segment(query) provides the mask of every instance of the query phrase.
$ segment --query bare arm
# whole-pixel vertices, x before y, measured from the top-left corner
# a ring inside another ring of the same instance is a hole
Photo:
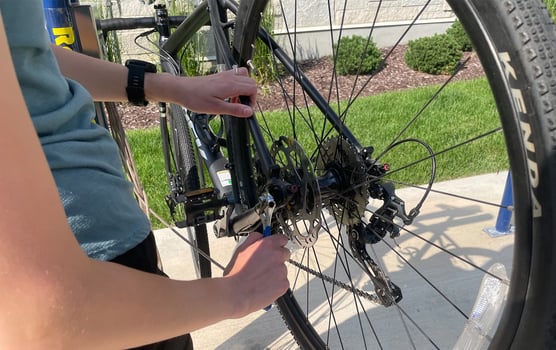
[[[248,75],[247,69],[240,68],[237,75],[234,70],[201,77],[177,77],[164,73],[153,74],[148,72],[145,76],[145,91],[147,100],[171,102],[182,105],[194,111],[217,114],[228,114],[243,117],[251,116],[253,112],[251,108],[237,104],[226,103],[224,100],[230,97],[243,96],[249,96],[253,105],[255,101],[257,89],[255,82]],[[128,101],[125,89],[127,82],[127,70],[125,66],[97,59],[52,45],[52,47],[63,74],[81,83],[93,96],[94,100],[105,101]]]
[[[186,333],[226,318],[234,318],[262,308],[284,292],[288,286],[283,263],[288,256],[285,238],[278,236],[262,239],[258,236],[253,236],[235,259],[230,273],[227,277],[194,281],[175,281],[127,268],[116,264],[89,259],[81,250],[69,227],[52,177],[32,124],[16,78],[0,16],[0,61],[4,62],[0,67],[0,104],[2,108],[0,119],[0,162],[3,166],[0,175],[0,272],[0,349],[21,348],[51,349],[66,348],[126,348]]]

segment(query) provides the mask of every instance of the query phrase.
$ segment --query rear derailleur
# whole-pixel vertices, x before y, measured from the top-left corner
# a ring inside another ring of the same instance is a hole
[[[349,233],[349,241],[352,252],[354,256],[361,265],[371,280],[375,288],[375,291],[381,305],[388,307],[401,301],[402,299],[402,294],[401,289],[390,280],[390,279],[378,265],[369,255],[365,246],[369,236],[368,232],[362,223],[351,226]]]

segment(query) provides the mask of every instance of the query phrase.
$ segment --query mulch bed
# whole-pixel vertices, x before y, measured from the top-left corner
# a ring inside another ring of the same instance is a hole
[[[337,76],[334,85],[334,92],[338,86],[340,100],[349,98],[353,91],[360,91],[359,95],[366,96],[388,91],[394,91],[442,83],[449,77],[441,75],[432,75],[415,71],[408,67],[404,62],[405,45],[400,45],[389,54],[386,65],[376,74],[371,78],[364,76],[357,79],[353,76]],[[130,129],[146,128],[158,125],[159,121],[158,110],[156,104],[150,104],[146,107],[135,107],[128,104],[121,104],[120,110],[124,127]],[[329,56],[300,63],[301,69],[308,78],[320,92],[327,96],[329,91],[333,64]],[[257,99],[258,103],[263,110],[269,110],[282,109],[286,107],[285,103],[281,94],[281,88],[277,83],[261,87]],[[455,80],[465,80],[482,76],[484,73],[477,57],[474,53],[465,53],[462,60],[465,64],[456,75]],[[280,82],[286,86],[291,86],[294,79],[290,76],[286,76]],[[391,50],[382,49],[385,54]],[[286,91],[291,91],[291,88],[286,87]]]

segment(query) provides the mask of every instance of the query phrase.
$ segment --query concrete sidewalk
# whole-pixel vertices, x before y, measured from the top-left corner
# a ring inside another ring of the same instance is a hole
[[[513,234],[494,238],[483,232],[485,228],[494,226],[498,212],[498,208],[439,194],[431,193],[416,223],[411,229],[421,235],[433,237],[442,235],[441,239],[448,239],[450,245],[459,249],[476,264],[487,268],[492,264],[494,255],[499,260],[500,256],[508,271],[511,267],[511,247],[513,243]],[[226,321],[193,333],[196,349],[294,349],[298,348],[282,320],[277,308],[274,308],[267,312],[261,310],[242,319]],[[165,271],[174,279],[193,279],[195,275],[191,263],[191,249],[184,241],[168,229],[155,231],[156,237]],[[459,194],[469,194],[469,189],[473,189],[474,198],[494,203],[500,203],[506,179],[506,172],[435,184],[434,189]],[[233,239],[217,239],[211,234],[212,228],[209,224],[209,236],[211,240],[211,255],[224,266],[227,262],[237,244]],[[441,272],[444,262],[437,259],[429,259],[429,266],[439,274],[441,280],[452,289],[460,290],[468,288],[468,280],[455,274]],[[409,207],[420,198],[420,192],[410,189],[399,191],[398,195],[405,200]],[[383,344],[385,349],[408,349],[407,345],[400,345],[393,336],[392,342]],[[440,322],[447,328],[452,328],[447,319],[438,320],[432,312],[430,318],[424,321],[434,324]],[[477,292],[462,293],[465,299],[460,302],[472,306]],[[432,257],[424,248],[419,254],[419,259],[424,261]],[[403,280],[404,271],[395,271],[397,280]],[[385,254],[385,260],[398,258]],[[345,348],[352,349],[359,348],[348,344]],[[415,307],[427,308],[426,303]],[[402,289],[416,287],[401,285]],[[220,275],[221,271],[216,271],[214,275]],[[409,243],[406,239],[403,244],[407,246]],[[434,302],[429,307],[434,310]],[[187,237],[184,229],[181,234]],[[451,265],[458,263],[450,261]]]

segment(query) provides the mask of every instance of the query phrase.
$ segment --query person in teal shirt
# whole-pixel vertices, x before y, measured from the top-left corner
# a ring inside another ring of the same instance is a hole
[[[131,186],[124,176],[116,145],[106,130],[93,123],[93,99],[105,101],[125,101],[128,69],[121,65],[99,60],[50,45],[45,28],[41,2],[36,0],[0,0],[0,51],[2,83],[0,89],[0,159],[3,169],[0,176],[0,273],[2,280],[0,299],[0,348],[114,348],[130,348],[174,338],[167,342],[149,346],[153,348],[191,348],[189,332],[224,319],[239,317],[265,307],[288,289],[285,262],[289,256],[286,237],[277,236],[261,239],[261,234],[253,233],[235,254],[224,277],[192,281],[173,281],[156,268],[156,249],[148,220],[133,197]],[[255,100],[257,87],[245,68],[204,77],[184,78],[161,73],[146,73],[144,84],[145,98],[151,102],[162,101],[180,104],[198,112],[228,114],[245,118],[253,114],[251,107],[225,102],[228,98],[243,95]]]

